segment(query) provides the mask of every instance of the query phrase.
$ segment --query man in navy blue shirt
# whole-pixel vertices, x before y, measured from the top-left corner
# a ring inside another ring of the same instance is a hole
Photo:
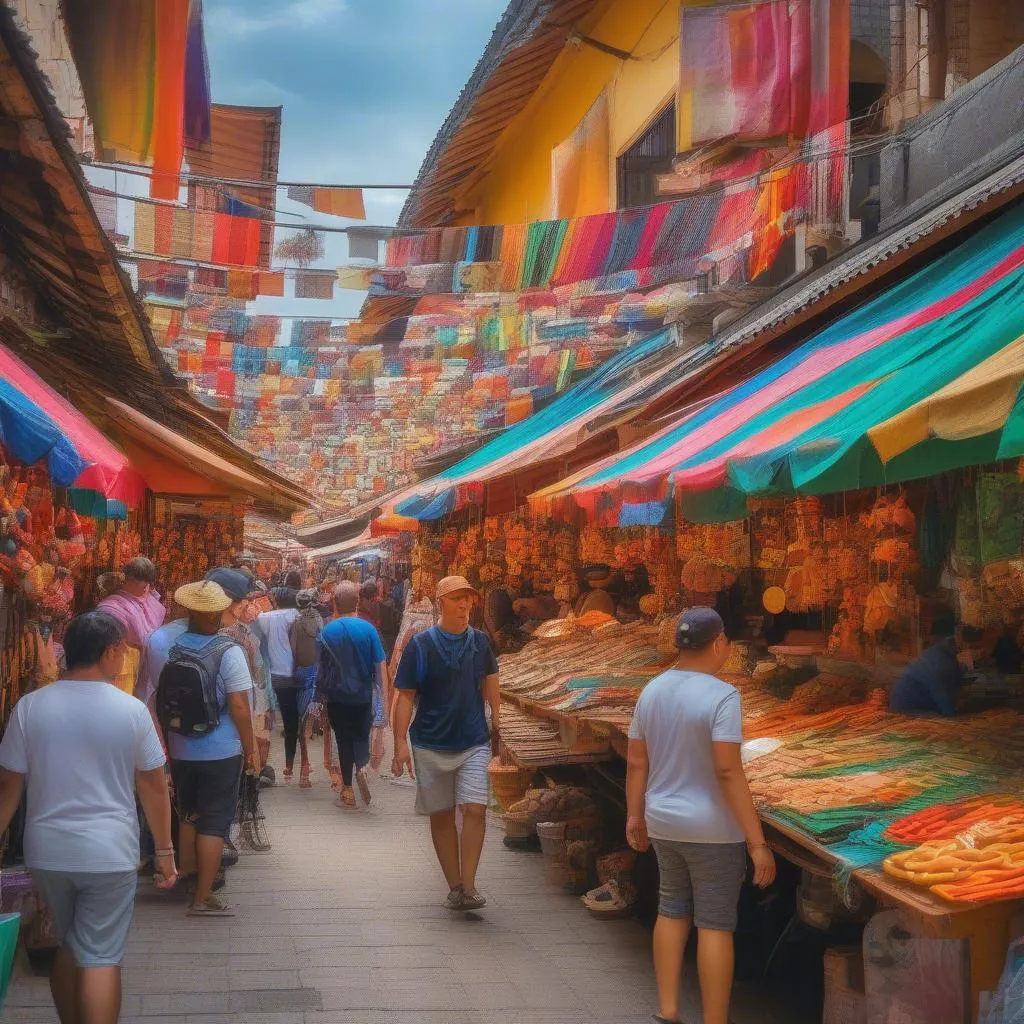
[[[369,738],[373,723],[373,694],[376,687],[386,691],[386,656],[376,627],[357,616],[359,589],[353,582],[342,582],[336,589],[333,597],[337,618],[323,627],[318,638],[320,653],[316,698],[325,704],[338,747],[342,781],[339,805],[348,809],[356,804],[352,783],[354,777],[367,807],[372,796],[363,767],[369,758]]]
[[[449,577],[439,582],[436,593],[440,624],[412,637],[402,655],[395,681],[398,696],[394,726],[395,740],[394,775],[401,776],[407,767],[417,783],[416,812],[429,816],[434,849],[450,889],[443,906],[453,911],[477,910],[487,903],[476,887],[476,875],[483,847],[489,790],[488,767],[492,754],[497,752],[500,699],[497,662],[486,634],[469,626],[470,613],[480,594],[464,577]],[[456,808],[462,812],[462,832],[457,831]],[[486,718],[485,703],[491,708],[490,729]]]
[[[958,695],[965,681],[959,646],[955,634],[955,621],[951,614],[936,619],[933,632],[938,641],[924,651],[917,659],[907,666],[890,694],[890,711],[906,714],[937,714],[947,717],[956,716]],[[968,637],[968,628],[964,627],[965,640],[973,639],[973,630]]]

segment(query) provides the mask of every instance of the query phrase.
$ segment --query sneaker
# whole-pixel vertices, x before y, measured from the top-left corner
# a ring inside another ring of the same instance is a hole
[[[235,911],[217,896],[211,895],[201,904],[192,903],[187,912],[188,916],[203,917],[235,917]]]

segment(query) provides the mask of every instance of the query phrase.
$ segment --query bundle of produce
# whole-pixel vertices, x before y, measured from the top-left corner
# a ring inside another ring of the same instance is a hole
[[[977,848],[962,840],[927,842],[912,850],[890,855],[883,863],[883,869],[889,876],[924,887],[951,901],[978,902],[1001,899],[1019,898],[1024,892],[1024,842],[995,842]]]
[[[1000,794],[972,798],[952,803],[938,804],[892,822],[886,829],[884,835],[888,839],[907,844],[915,844],[946,840],[977,833],[985,835],[1002,835],[1008,842],[1024,838],[1024,801],[1010,795]]]

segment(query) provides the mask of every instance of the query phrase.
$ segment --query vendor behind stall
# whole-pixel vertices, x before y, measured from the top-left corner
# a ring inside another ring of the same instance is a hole
[[[574,611],[575,616],[581,616],[589,612],[596,611],[615,616],[616,602],[609,590],[612,580],[611,568],[606,564],[593,564],[586,567],[583,571],[583,578],[588,589],[578,598]]]
[[[890,694],[890,710],[904,714],[938,714],[948,717],[956,716],[959,693],[965,684],[964,661],[969,662],[968,647],[977,643],[981,635],[969,626],[961,629],[961,643],[957,640],[955,619],[950,611],[936,618],[933,628],[934,643],[906,668]]]

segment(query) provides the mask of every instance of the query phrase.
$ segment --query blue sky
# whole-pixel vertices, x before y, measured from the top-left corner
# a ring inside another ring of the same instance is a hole
[[[204,10],[213,99],[218,102],[284,106],[280,171],[282,179],[335,183],[411,183],[437,131],[471,73],[508,0],[204,0]],[[335,302],[258,303],[254,311],[298,313],[352,315],[359,309],[361,295],[336,291]],[[405,200],[405,192],[366,192],[367,223],[393,224]],[[324,266],[343,262],[348,250],[342,236],[337,236]],[[314,215],[319,222],[346,223]],[[303,206],[281,204],[299,213]]]

